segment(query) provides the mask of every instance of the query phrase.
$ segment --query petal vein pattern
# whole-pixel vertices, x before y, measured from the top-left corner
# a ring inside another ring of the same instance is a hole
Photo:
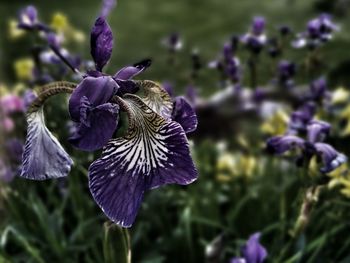
[[[115,222],[125,227],[129,227],[133,223],[142,200],[144,192],[149,189],[158,187],[165,184],[174,183],[184,185],[191,183],[197,178],[197,173],[190,155],[187,139],[184,131],[178,123],[165,119],[155,112],[149,107],[137,96],[127,94],[121,100],[129,115],[129,127],[126,137],[111,140],[104,150],[101,158],[97,160],[90,166],[89,175],[90,190],[94,198],[97,203],[108,217]]]
[[[23,156],[21,177],[34,180],[42,180],[67,176],[73,163],[72,160],[55,137],[50,132],[45,125],[43,112],[43,108],[41,108],[37,111],[33,111],[27,115],[28,127],[28,133],[25,145]]]
[[[141,81],[135,81],[138,86],[142,89],[144,90],[145,97],[143,99],[144,102],[154,111],[166,119],[171,119],[171,117],[173,109],[173,103],[171,98],[164,88],[163,88],[155,82],[147,80],[143,80]]]

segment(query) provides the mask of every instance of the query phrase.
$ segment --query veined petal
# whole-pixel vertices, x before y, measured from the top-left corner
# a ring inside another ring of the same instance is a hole
[[[37,111],[31,112],[27,114],[28,129],[27,138],[25,143],[25,147],[22,159],[22,166],[21,177],[34,180],[42,180],[67,176],[73,163],[72,159],[68,155],[55,137],[50,132],[45,125],[43,112],[43,108],[41,108]]]
[[[127,110],[129,118],[129,127],[126,137],[111,140],[105,148],[101,157],[92,164],[89,169],[89,182],[90,190],[95,200],[102,210],[111,220],[124,227],[130,227],[134,221],[145,191],[166,184],[174,183],[184,185],[191,183],[197,178],[197,173],[190,155],[188,143],[185,133],[182,128],[178,123],[165,119],[156,113],[150,108],[137,96],[127,94],[119,101],[123,108]]]
[[[171,115],[173,110],[173,105],[172,100],[168,93],[161,86],[156,83],[152,81],[146,80],[142,80],[144,81],[135,81],[135,82],[144,92],[145,97],[142,99],[147,105],[149,107],[155,112],[157,113],[166,119],[171,119]]]
[[[172,119],[180,124],[183,128],[186,133],[194,132],[193,131],[197,129],[198,122],[195,110],[192,107],[187,101],[184,97],[179,96],[175,98],[174,107],[172,114]]]
[[[104,17],[99,17],[95,22],[91,32],[91,37],[90,41],[91,49],[91,54],[95,62],[96,70],[102,71],[103,67],[107,64],[111,56],[113,47],[113,37],[112,30],[107,22]]]

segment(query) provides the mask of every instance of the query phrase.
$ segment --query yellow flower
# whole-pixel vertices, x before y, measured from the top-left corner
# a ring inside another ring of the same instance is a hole
[[[286,112],[282,111],[283,110],[278,110],[278,111],[263,123],[260,128],[261,128],[262,132],[266,133],[273,136],[276,135],[280,135],[285,133],[287,129],[288,125],[289,118]]]
[[[331,103],[334,104],[339,104],[346,103],[349,99],[350,92],[343,87],[339,87],[341,88],[338,88],[333,92],[332,97]]]
[[[25,31],[18,28],[17,26],[18,24],[16,20],[12,19],[11,18],[8,22],[8,34],[10,39],[17,39],[21,37],[25,34]]]
[[[52,18],[51,27],[55,30],[59,32],[61,32],[65,31],[69,28],[69,24],[68,19],[65,15],[59,12],[58,12],[54,14]]]
[[[216,168],[218,173],[217,176],[217,180],[221,182],[226,182],[231,180],[237,177],[252,177],[255,171],[257,166],[257,162],[255,157],[250,155],[244,155],[225,152],[225,153],[221,154],[218,159]]]
[[[31,79],[33,74],[34,64],[33,60],[29,58],[23,58],[25,59],[20,59],[15,62],[14,67],[17,77],[22,80],[29,80]]]
[[[341,166],[332,172],[327,175],[331,177],[330,183],[329,181],[328,186],[331,189],[336,187],[340,187],[341,188],[340,192],[347,197],[349,197],[350,199],[350,172],[347,165],[343,165]]]
[[[346,136],[350,135],[350,105],[349,105],[347,106],[346,106],[344,110],[340,113],[340,117],[344,119],[347,119],[347,123],[345,127],[342,132],[343,137],[344,136]]]

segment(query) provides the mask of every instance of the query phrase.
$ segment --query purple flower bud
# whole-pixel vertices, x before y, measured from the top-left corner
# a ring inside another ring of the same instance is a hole
[[[113,44],[113,35],[110,27],[106,20],[102,17],[99,17],[95,22],[91,32],[91,37],[90,41],[91,47],[91,54],[94,60],[97,71],[102,71],[103,67],[107,64],[110,59],[112,54]]]

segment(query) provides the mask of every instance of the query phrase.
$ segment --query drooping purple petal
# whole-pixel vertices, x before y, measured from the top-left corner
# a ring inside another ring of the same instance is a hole
[[[129,130],[125,137],[112,140],[109,143],[104,149],[102,156],[91,165],[89,169],[89,182],[90,190],[96,202],[110,219],[116,223],[124,227],[130,227],[134,221],[142,200],[144,192],[149,189],[157,187],[161,185],[174,183],[184,185],[191,183],[197,178],[197,173],[190,155],[186,136],[180,125],[175,122],[167,121],[159,115],[152,111],[141,99],[134,95],[124,95],[123,102],[129,110]]]
[[[186,100],[184,97],[178,96],[177,98],[176,96],[174,103],[174,107],[172,115],[172,119],[180,124],[186,133],[189,133],[195,131],[197,127],[198,122],[195,110],[192,107]]]
[[[242,249],[242,254],[246,260],[246,263],[263,263],[267,256],[267,252],[265,248],[261,245],[259,241],[260,237],[260,233],[256,233],[251,236],[245,245]]]
[[[147,59],[135,64],[132,66],[127,66],[123,68],[116,73],[113,78],[116,79],[125,80],[129,80],[137,75],[141,73],[148,68],[151,64],[151,60]]]
[[[118,87],[116,82],[112,78],[107,76],[106,76],[96,78],[92,77],[86,77],[77,87],[74,91],[70,98],[69,103],[69,109],[70,115],[73,121],[80,122],[80,112],[81,100],[84,95],[88,99],[92,106],[92,107],[96,107],[109,101],[116,92]]]
[[[110,59],[112,53],[113,45],[113,36],[112,31],[105,18],[99,16],[95,22],[91,32],[91,37],[90,41],[91,49],[91,54],[95,62],[96,70],[102,71],[103,67],[107,64]]]
[[[305,142],[303,139],[293,135],[286,135],[282,136],[276,136],[269,139],[268,138],[267,145],[267,150],[272,153],[277,154],[282,154],[292,149],[298,148],[303,149],[304,147]]]
[[[21,177],[34,180],[42,180],[67,176],[73,163],[72,159],[68,155],[55,137],[50,132],[46,127],[42,107],[38,111],[29,113],[27,117],[28,126],[24,152],[22,159],[22,166]]]
[[[328,173],[334,170],[347,161],[347,157],[344,154],[340,153],[334,149],[331,145],[325,143],[321,143],[319,142],[314,144],[314,146],[318,155],[322,158],[323,167],[319,170],[323,173]]]
[[[119,106],[115,104],[107,103],[98,106],[93,109],[88,101],[85,96],[82,100],[82,104],[81,109],[84,112],[81,116],[81,122],[78,126],[73,135],[69,138],[69,142],[75,147],[85,151],[94,151],[100,149],[105,146],[112,137],[117,127],[118,121]]]
[[[323,121],[312,120],[314,121],[310,121],[307,126],[307,135],[308,141],[312,143],[319,142],[323,141],[328,134],[329,134],[331,127],[332,126],[328,123]]]

